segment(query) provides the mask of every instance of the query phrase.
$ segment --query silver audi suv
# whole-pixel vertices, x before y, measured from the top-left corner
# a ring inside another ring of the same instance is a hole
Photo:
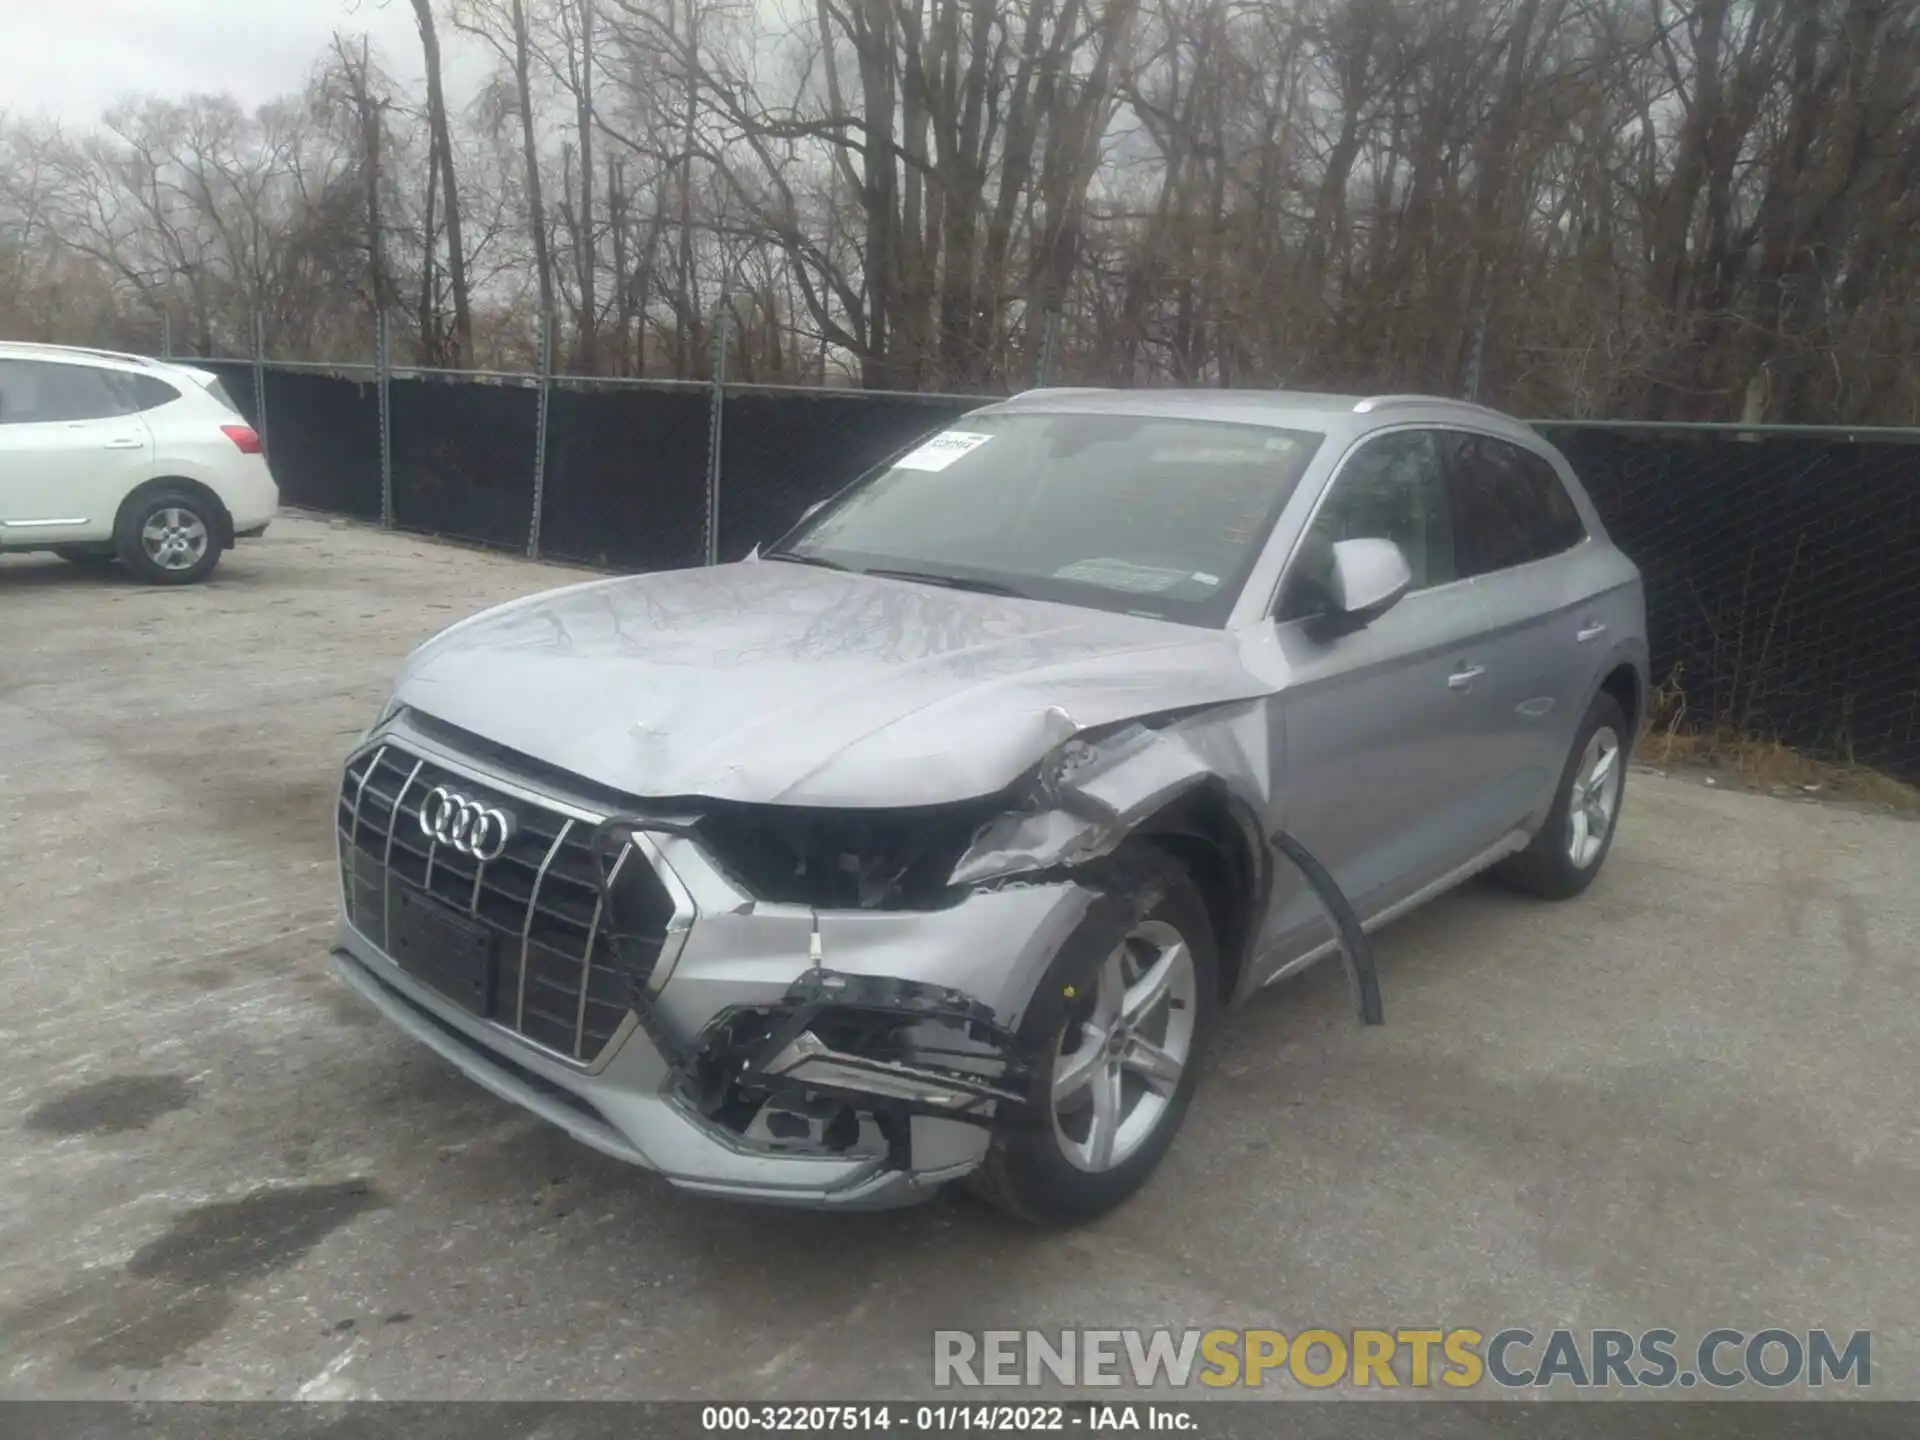
[[[978,409],[817,506],[790,533],[740,564],[592,581],[502,605],[452,626],[407,659],[388,707],[348,758],[336,816],[344,913],[333,961],[348,985],[475,1080],[601,1150],[707,1194],[820,1206],[899,1205],[964,1178],[1019,1216],[1059,1225],[1097,1214],[1138,1188],[1173,1143],[1217,1023],[1238,1002],[1481,871],[1550,900],[1578,895],[1601,868],[1614,833],[1648,676],[1642,587],[1562,456],[1525,425],[1478,407],[1424,397],[1052,389]]]

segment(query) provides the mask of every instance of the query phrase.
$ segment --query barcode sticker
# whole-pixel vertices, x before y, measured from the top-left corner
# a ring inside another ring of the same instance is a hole
[[[993,438],[990,434],[971,432],[947,431],[934,436],[894,463],[899,468],[935,472],[943,470]]]

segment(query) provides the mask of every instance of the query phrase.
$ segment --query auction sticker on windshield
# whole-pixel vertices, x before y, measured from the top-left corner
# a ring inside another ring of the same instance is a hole
[[[990,434],[971,432],[947,431],[934,436],[897,461],[895,467],[925,471],[941,471],[993,438]]]

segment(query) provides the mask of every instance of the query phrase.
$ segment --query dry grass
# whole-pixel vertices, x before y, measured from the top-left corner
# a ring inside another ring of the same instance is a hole
[[[1673,728],[1648,727],[1636,748],[1636,759],[1647,764],[1702,770],[1741,788],[1866,803],[1901,814],[1920,817],[1920,788],[1865,765],[1817,759],[1771,739],[1760,739],[1725,730],[1690,731]]]
[[[1872,767],[1851,760],[1818,758],[1769,737],[1757,736],[1732,725],[1705,721],[1690,714],[1681,668],[1676,666],[1665,684],[1652,687],[1648,697],[1648,715],[1634,753],[1640,763],[1705,771],[1739,788],[1867,805],[1920,819],[1920,788]]]

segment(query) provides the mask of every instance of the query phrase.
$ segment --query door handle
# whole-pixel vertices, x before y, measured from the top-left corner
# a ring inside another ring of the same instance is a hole
[[[1477,665],[1460,668],[1448,676],[1447,685],[1450,690],[1463,691],[1470,689],[1474,681],[1485,674],[1485,668]]]
[[[105,442],[105,448],[116,449],[139,448],[146,442],[137,437],[115,437]]]
[[[1607,632],[1608,627],[1604,622],[1592,621],[1576,633],[1576,643],[1586,644]]]

